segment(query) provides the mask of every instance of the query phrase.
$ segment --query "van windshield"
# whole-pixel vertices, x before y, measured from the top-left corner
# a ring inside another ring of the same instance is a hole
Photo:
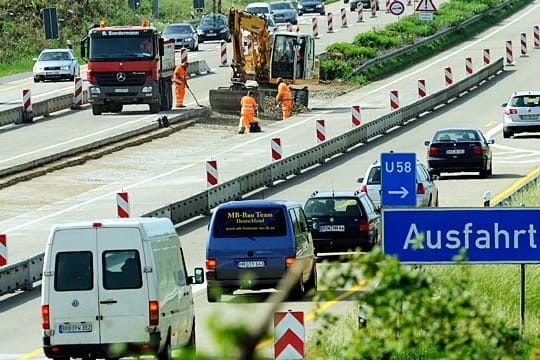
[[[268,237],[285,236],[287,233],[287,228],[284,213],[282,208],[271,208],[265,207],[263,208],[230,208],[220,209],[215,216],[213,231],[213,236],[219,238],[254,237]]]

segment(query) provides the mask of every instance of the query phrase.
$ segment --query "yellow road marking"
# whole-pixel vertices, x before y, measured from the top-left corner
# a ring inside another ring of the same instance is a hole
[[[495,196],[492,200],[495,203],[501,201],[502,199],[510,194],[515,191],[522,186],[527,182],[538,175],[540,172],[540,167],[537,167],[537,168],[533,170],[527,174],[523,177],[519,179],[510,186],[500,193]]]
[[[41,348],[36,350],[18,359],[21,360],[27,360],[42,354],[43,353],[43,349]]]

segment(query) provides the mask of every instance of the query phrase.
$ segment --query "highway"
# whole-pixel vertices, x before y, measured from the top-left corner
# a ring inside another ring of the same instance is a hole
[[[331,101],[320,99],[311,104],[319,110],[295,116],[288,121],[266,123],[261,134],[237,135],[234,127],[194,126],[164,139],[121,151],[79,166],[59,171],[4,189],[0,193],[0,230],[8,234],[10,260],[15,261],[42,251],[51,224],[89,217],[115,217],[115,193],[121,189],[130,192],[132,214],[140,214],[205,188],[204,162],[211,158],[218,161],[220,181],[225,181],[271,161],[269,149],[270,137],[281,137],[285,156],[316,144],[314,120],[322,118],[326,120],[328,138],[351,128],[350,105],[360,105],[364,123],[389,111],[389,90],[398,89],[402,106],[417,98],[417,80],[424,78],[429,92],[444,87],[443,68],[452,67],[456,79],[464,76],[464,58],[471,56],[475,67],[480,67],[482,49],[490,47],[493,59],[504,55],[504,42],[512,39],[516,45],[522,31],[530,32],[537,21],[540,4],[536,2],[521,12],[465,43],[405,71]],[[495,79],[441,108],[310,171],[254,195],[259,198],[281,198],[302,201],[314,190],[353,189],[357,187],[356,178],[363,176],[365,168],[383,152],[416,152],[418,159],[424,159],[425,149],[423,144],[437,128],[449,126],[476,126],[494,140],[494,175],[487,179],[479,179],[476,174],[444,176],[438,181],[441,207],[461,207],[480,206],[484,191],[499,194],[538,166],[540,148],[533,134],[505,140],[501,134],[501,104],[506,101],[512,91],[533,88],[539,72],[537,65],[540,50],[530,48],[528,57],[519,57],[518,49],[514,48],[516,63]],[[152,121],[156,118],[137,111],[94,118],[87,109],[80,112],[69,111],[29,126],[0,130],[0,151],[8,158],[32,151],[42,156],[41,149],[75,137],[74,132],[80,131],[79,136],[127,122]],[[0,323],[12,325],[0,327],[0,358],[43,358],[40,348],[39,287],[31,292],[0,299]],[[249,321],[251,313],[263,311],[269,304],[261,303],[240,304],[242,300],[261,299],[260,295],[237,294],[224,297],[224,303],[208,304],[202,288],[197,288],[196,304],[197,316],[197,338],[200,350],[211,353],[214,347],[206,325],[207,319],[215,316],[232,321]],[[190,268],[203,265],[208,217],[203,217],[178,228]],[[221,75],[226,82],[228,70],[218,67],[217,73],[193,78],[191,83],[197,94],[205,94],[210,80],[213,85]],[[304,310],[307,314],[314,308],[309,298],[299,302],[281,304],[282,309]],[[330,308],[343,314],[352,308],[351,302],[343,301]],[[313,321],[308,321],[306,335],[313,334]],[[325,265],[319,265],[319,278],[325,277]],[[271,357],[271,345],[263,349],[265,356]]]

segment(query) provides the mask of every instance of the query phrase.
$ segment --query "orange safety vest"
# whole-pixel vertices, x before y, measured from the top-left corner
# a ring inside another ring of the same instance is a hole
[[[277,102],[278,101],[288,101],[286,100],[292,101],[293,99],[290,89],[285,82],[281,82],[278,86],[278,93],[276,97]]]
[[[241,114],[243,115],[248,114],[253,115],[257,106],[256,100],[252,97],[247,95],[242,97],[240,102],[241,106]]]
[[[181,86],[181,87],[185,86],[186,78],[186,72],[182,65],[178,65],[175,69],[174,76],[174,81],[177,86]]]

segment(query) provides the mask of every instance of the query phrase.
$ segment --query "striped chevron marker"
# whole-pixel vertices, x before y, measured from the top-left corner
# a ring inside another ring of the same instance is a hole
[[[304,354],[305,330],[304,325],[304,312],[298,312],[288,311],[286,312],[276,312],[274,315],[274,359],[280,360],[304,359]]]

